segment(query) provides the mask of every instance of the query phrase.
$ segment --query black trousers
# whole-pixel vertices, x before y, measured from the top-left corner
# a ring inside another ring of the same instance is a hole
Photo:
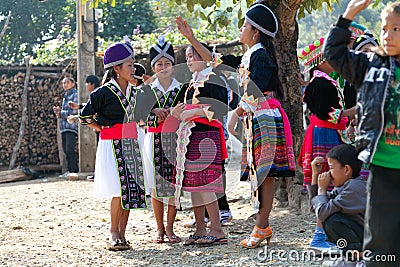
[[[217,198],[218,202],[218,206],[220,211],[223,210],[230,210],[229,204],[225,193],[216,193]],[[225,191],[226,187],[226,177],[225,162],[223,166],[222,172],[223,178],[222,176],[224,189]],[[206,208],[205,213],[205,217],[208,218],[209,218],[209,216]]]
[[[78,162],[78,155],[76,151],[77,138],[77,134],[73,132],[63,132],[62,134],[61,132],[62,140],[62,147],[64,152],[66,156],[67,166],[68,171],[71,172],[77,173],[79,171]]]
[[[371,165],[367,186],[367,202],[365,220],[364,245],[364,253],[371,259],[366,261],[368,267],[395,266],[400,266],[400,176],[400,169],[392,169]]]
[[[339,212],[337,212],[328,217],[323,223],[323,227],[327,237],[326,241],[337,244],[338,240],[342,239],[346,240],[347,245],[345,247],[341,248],[344,253],[349,250],[355,250],[362,251],[363,238],[363,234],[364,230],[362,226],[349,218],[347,215]]]

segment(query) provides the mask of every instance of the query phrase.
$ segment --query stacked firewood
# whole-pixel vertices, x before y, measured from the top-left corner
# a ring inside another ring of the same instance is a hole
[[[50,77],[41,77],[37,75],[31,75],[29,79],[28,92],[28,101],[27,110],[28,118],[23,141],[19,150],[16,162],[17,165],[34,165],[59,164],[57,141],[57,131],[56,118],[52,110],[53,105],[61,105],[62,97],[62,89],[60,85],[60,78]],[[8,166],[12,152],[17,140],[21,121],[22,109],[22,104],[21,97],[24,85],[25,73],[20,71],[12,75],[6,74],[0,75],[0,166]]]

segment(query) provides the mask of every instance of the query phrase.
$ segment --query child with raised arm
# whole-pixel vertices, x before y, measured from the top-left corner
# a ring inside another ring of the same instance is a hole
[[[228,128],[231,133],[236,134],[235,129],[239,116],[245,118],[246,130],[242,160],[242,173],[249,173],[252,186],[252,200],[255,207],[258,211],[255,225],[249,236],[241,241],[240,245],[246,248],[256,248],[265,240],[269,241],[272,235],[272,229],[269,224],[269,217],[274,197],[274,177],[289,177],[294,175],[295,166],[290,125],[285,112],[282,108],[278,99],[283,99],[283,92],[278,73],[278,64],[276,60],[274,46],[272,40],[278,32],[278,21],[271,9],[263,3],[256,3],[250,7],[246,14],[244,24],[240,30],[240,41],[248,46],[249,50],[241,57],[230,55],[214,58],[214,62],[221,63],[238,70],[240,86],[244,89],[244,93],[228,124]],[[204,47],[195,37],[190,27],[184,19],[178,17],[176,21],[180,32],[186,37],[203,59],[209,61],[213,60],[213,54]]]
[[[400,97],[400,2],[388,4],[381,14],[381,20],[380,47],[371,48],[372,53],[359,53],[351,51],[347,48],[350,38],[348,27],[357,14],[366,8],[372,0],[351,0],[347,6],[346,10],[335,25],[331,28],[325,45],[324,54],[326,58],[332,66],[336,70],[358,90],[357,105],[357,134],[356,147],[358,151],[358,158],[370,165],[370,175],[368,179],[368,194],[365,221],[364,244],[364,258],[367,262],[367,266],[398,266],[400,261],[400,247],[398,243],[400,235],[400,210],[396,207],[400,206],[400,167],[399,163],[400,153],[400,137],[398,133],[400,129],[399,117]],[[381,255],[392,255],[391,261],[378,261]]]

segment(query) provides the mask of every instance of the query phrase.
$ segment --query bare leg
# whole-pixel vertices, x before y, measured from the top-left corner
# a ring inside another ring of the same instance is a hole
[[[120,233],[120,220],[122,211],[121,202],[121,198],[119,197],[113,197],[111,201],[110,210],[111,219],[111,223],[110,232],[112,240],[109,241],[116,241],[116,240],[121,238]]]
[[[156,197],[156,193],[154,189],[153,188],[152,194],[152,198],[151,198],[153,210],[157,225],[157,234],[153,239],[154,242],[160,242],[160,243],[164,241],[165,230],[164,223],[164,204],[162,200]]]
[[[180,238],[176,236],[173,230],[173,228],[177,212],[177,210],[174,204],[174,199],[172,198],[170,198],[168,202],[167,217],[167,224],[165,232],[166,235],[169,240],[169,242],[174,243],[180,242],[181,240]]]
[[[273,202],[275,190],[274,187],[274,178],[268,177],[262,182],[261,187],[261,191],[262,195],[261,200],[259,213],[257,214],[256,221],[256,226],[262,229],[264,229],[269,226],[269,217]]]
[[[192,204],[196,222],[196,230],[194,234],[198,236],[202,236],[206,234],[206,227],[204,221],[205,215],[205,211],[204,202],[202,198],[202,195],[198,192],[192,192],[191,194]]]
[[[122,240],[126,240],[125,235],[125,233],[129,217],[130,213],[130,210],[126,210],[122,209],[122,211],[119,226],[120,239]]]
[[[211,222],[211,228],[208,234],[206,235],[212,236],[218,238],[224,238],[225,236],[220,223],[219,213],[219,209],[217,199],[215,193],[211,192],[200,192],[201,195],[209,215],[209,218]],[[201,239],[196,242],[197,243],[209,243],[214,241],[212,240],[207,240]],[[200,222],[197,219],[196,217],[196,222]],[[202,219],[204,222],[204,216]],[[204,209],[203,207],[203,211],[204,213]]]

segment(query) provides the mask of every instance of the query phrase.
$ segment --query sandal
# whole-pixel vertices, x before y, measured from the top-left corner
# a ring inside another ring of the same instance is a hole
[[[262,241],[267,240],[267,245],[271,244],[270,243],[270,239],[272,235],[272,230],[270,226],[264,229],[262,229],[256,226],[254,226],[253,230],[249,238],[245,239],[243,239],[240,243],[240,245],[246,248],[254,248],[258,247],[261,243]]]
[[[173,233],[169,235],[167,233],[166,236],[168,240],[168,243],[177,243],[181,242],[181,238],[177,236]]]
[[[197,235],[192,234],[194,235],[190,235],[186,241],[185,241],[183,245],[186,246],[193,245],[197,244],[195,242],[199,239],[202,237]]]
[[[218,238],[214,236],[204,235],[204,236],[200,238],[207,241],[212,241],[210,242],[195,242],[196,245],[203,246],[223,245],[224,245],[228,243],[228,239],[226,237]]]
[[[111,251],[115,251],[128,250],[130,249],[130,246],[129,246],[122,241],[123,240],[118,239],[116,240],[111,240],[107,241],[106,246],[107,249]]]

